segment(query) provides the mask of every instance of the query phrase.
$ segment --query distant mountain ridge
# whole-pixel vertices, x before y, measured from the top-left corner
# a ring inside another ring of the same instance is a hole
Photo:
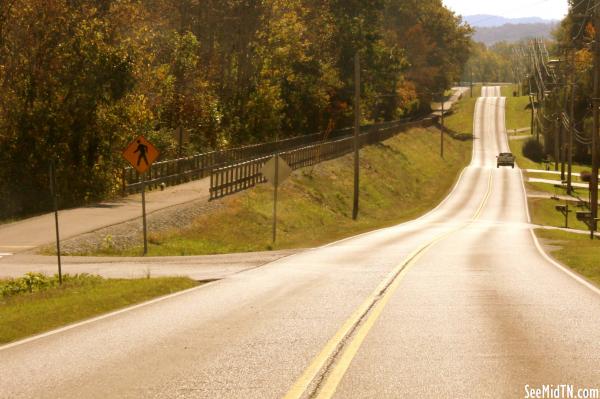
[[[552,38],[552,32],[560,21],[556,20],[548,20],[537,17],[509,18],[499,16],[482,14],[465,16],[462,19],[475,29],[473,40],[477,42],[481,42],[489,46],[499,42],[518,42],[522,40],[536,37],[547,38]]]
[[[556,23],[532,23],[530,24],[507,24],[497,27],[479,28],[475,28],[475,32],[473,36],[474,41],[484,43],[489,46],[499,42],[518,42],[525,39],[536,38],[541,38],[552,39],[552,33],[556,26]]]
[[[554,24],[558,22],[557,20],[548,20],[537,17],[512,18],[508,18],[500,16],[481,14],[465,16],[463,18],[467,23],[473,27],[480,28],[500,27],[500,26],[508,24]]]

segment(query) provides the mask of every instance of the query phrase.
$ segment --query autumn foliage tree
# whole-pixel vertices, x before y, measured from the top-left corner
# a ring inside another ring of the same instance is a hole
[[[345,127],[352,122],[353,58],[357,52],[362,58],[364,105],[361,118],[367,123],[413,116],[426,111],[432,94],[448,87],[459,78],[470,51],[471,29],[437,0],[267,0],[259,2],[244,0],[69,0],[7,0],[0,2],[0,198],[0,217],[47,210],[47,172],[50,159],[57,162],[62,206],[69,206],[102,199],[118,191],[122,163],[120,151],[135,135],[144,134],[160,148],[163,159],[180,155],[173,131],[182,127],[190,138],[183,151],[191,153]]]

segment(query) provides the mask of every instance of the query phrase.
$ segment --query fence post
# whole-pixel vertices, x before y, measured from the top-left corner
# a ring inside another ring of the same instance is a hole
[[[210,200],[214,199],[213,197],[213,193],[214,183],[213,174],[211,170],[210,177],[209,196]]]
[[[127,176],[126,178],[126,168],[123,168],[122,171],[122,194],[123,198],[125,195],[126,197]]]

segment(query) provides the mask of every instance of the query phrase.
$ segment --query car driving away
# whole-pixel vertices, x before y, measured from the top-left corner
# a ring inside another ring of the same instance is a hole
[[[501,166],[510,166],[514,169],[515,162],[515,158],[513,154],[508,152],[504,152],[506,153],[500,153],[497,157],[497,169]]]

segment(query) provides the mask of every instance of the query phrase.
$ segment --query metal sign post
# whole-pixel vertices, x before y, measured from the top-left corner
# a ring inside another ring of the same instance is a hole
[[[276,243],[277,229],[277,206],[279,178],[279,156],[276,152],[275,159],[275,163],[274,182],[273,180],[274,188],[274,192],[273,215],[273,222],[272,241],[274,245]]]
[[[62,285],[62,269],[61,260],[60,237],[59,231],[58,210],[58,203],[56,185],[56,170],[54,161],[50,161],[50,189],[53,202],[55,218],[56,243],[58,268],[59,284]]]
[[[159,151],[147,140],[142,136],[140,136],[129,145],[123,152],[123,157],[141,174],[142,198],[142,211],[143,227],[144,255],[148,254],[147,233],[146,202],[145,194],[146,184],[146,177],[145,173],[150,170],[152,164],[155,162],[159,155]]]
[[[144,249],[143,256],[147,255],[148,251],[147,236],[147,227],[146,208],[145,191],[146,181],[145,174],[142,174],[142,201],[143,233]]]
[[[274,188],[273,213],[272,238],[274,244],[276,242],[277,234],[277,213],[278,191],[278,187],[280,183],[287,179],[292,172],[292,170],[285,160],[281,159],[280,155],[276,155],[268,161],[261,169],[261,173],[267,180],[273,184]]]
[[[444,157],[444,117],[445,109],[444,111],[445,99],[445,94],[443,90],[442,92],[441,105],[441,120],[440,141],[440,155],[443,160]]]
[[[357,220],[359,211],[360,185],[360,172],[359,157],[360,145],[359,141],[360,133],[360,119],[361,113],[360,109],[361,89],[361,80],[360,67],[361,65],[358,51],[355,55],[354,64],[355,79],[354,84],[355,93],[354,106],[354,182],[353,205],[353,220]]]

